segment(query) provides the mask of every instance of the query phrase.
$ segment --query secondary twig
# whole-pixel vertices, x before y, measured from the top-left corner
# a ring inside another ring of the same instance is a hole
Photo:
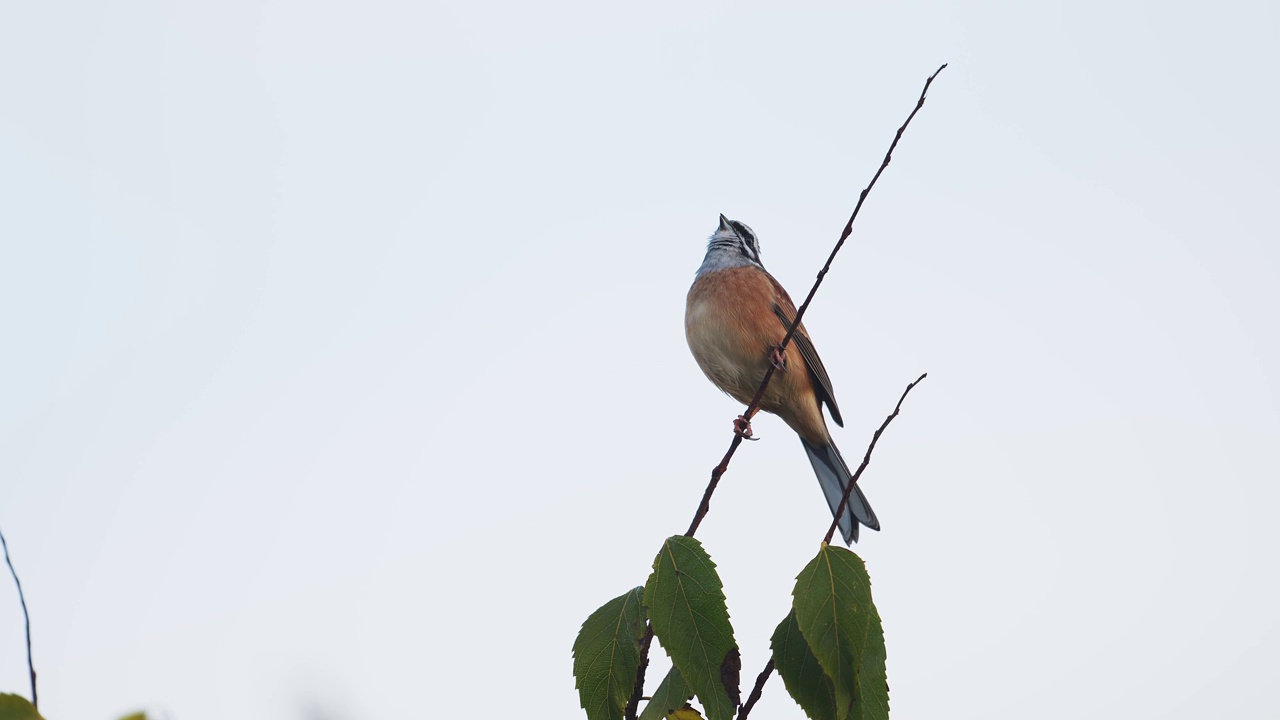
[[[27,658],[31,688],[32,706],[38,710],[38,702],[36,678],[32,657],[32,651],[30,621],[24,595],[20,581],[10,558],[6,540],[0,531],[0,544],[3,548],[4,556],[16,586],[25,623]]]
[[[775,668],[775,660],[771,657],[764,669],[759,675],[746,703],[742,706],[738,716],[738,720],[746,720],[750,712],[761,696],[763,687]]]
[[[927,79],[915,106],[903,124],[899,127],[883,160],[867,187],[862,190],[854,209],[839,238],[804,301],[799,307],[793,320],[778,348],[779,352],[784,351],[792,339],[818,289],[829,270],[836,255],[851,234],[853,225],[869,193],[891,161],[893,151],[912,120],[924,104],[929,87],[940,72],[948,66],[944,63]],[[695,515],[685,535],[692,537],[709,509],[710,498],[741,442],[741,437],[735,434],[730,446],[719,465],[712,470],[711,477]],[[743,415],[748,422],[757,412],[768,385],[776,369],[776,365],[770,364],[756,392]]]
[[[842,515],[851,491],[858,479],[869,463],[872,452],[881,435],[888,425],[899,413],[901,406],[907,395],[917,384],[927,377],[927,372],[907,386],[894,409],[874,434],[865,454],[862,462],[858,468],[853,474],[835,514],[835,519],[824,538],[824,542],[829,544],[838,525],[838,520]],[[746,720],[749,713],[761,695],[763,686],[775,668],[775,660],[771,657],[764,669],[760,674],[746,704],[742,706],[737,720]]]
[[[898,416],[903,402],[910,391],[918,384],[928,376],[926,372],[907,385],[892,413],[888,416],[875,432],[860,464],[852,476],[844,491],[842,498],[835,512],[833,521],[822,542],[829,544],[837,527],[845,509],[850,495],[861,475],[870,462],[871,455],[881,435],[893,419]]]

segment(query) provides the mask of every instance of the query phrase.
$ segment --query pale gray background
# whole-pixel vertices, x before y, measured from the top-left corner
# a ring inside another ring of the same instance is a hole
[[[579,717],[568,652],[579,623],[596,605],[643,581],[662,537],[683,530],[740,408],[708,385],[687,352],[682,329],[684,294],[720,211],[757,229],[769,269],[801,296],[928,74],[949,61],[807,318],[849,421],[836,440],[854,458],[912,377],[930,372],[887,435],[863,484],[885,526],[862,541],[887,633],[896,718],[1274,718],[1280,667],[1280,593],[1275,582],[1280,438],[1278,32],[1277,4],[802,5],[646,3],[319,3],[9,2],[0,11],[0,519],[29,594],[46,716],[94,720],[144,706],[170,718]],[[767,660],[767,637],[786,611],[791,580],[816,549],[828,512],[798,442],[776,418],[763,418],[726,479],[700,535],[721,567],[749,681]],[[7,580],[0,584],[0,689],[26,693],[20,614]],[[775,677],[753,718],[800,718]]]

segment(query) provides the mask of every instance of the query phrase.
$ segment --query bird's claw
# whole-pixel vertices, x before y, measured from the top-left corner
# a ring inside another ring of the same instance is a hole
[[[778,346],[774,346],[770,351],[769,356],[769,361],[774,368],[780,371],[786,371],[787,367],[785,350]]]
[[[734,431],[737,436],[745,440],[758,440],[759,438],[754,437],[750,422],[746,417],[740,415],[734,422]]]

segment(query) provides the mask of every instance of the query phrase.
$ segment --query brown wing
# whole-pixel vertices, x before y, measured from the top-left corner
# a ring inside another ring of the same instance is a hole
[[[815,383],[819,404],[826,403],[832,419],[838,426],[843,427],[843,421],[835,399],[830,379],[820,358],[811,340],[802,325],[793,336],[792,342],[798,349]],[[796,311],[795,306],[786,292],[776,280],[770,277],[777,292],[773,309],[785,329],[791,327]]]

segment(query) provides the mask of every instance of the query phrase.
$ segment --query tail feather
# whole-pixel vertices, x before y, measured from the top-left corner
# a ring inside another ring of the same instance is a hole
[[[838,507],[852,475],[835,445],[830,443],[823,447],[818,447],[801,438],[802,443],[820,483],[833,515]],[[881,528],[874,512],[859,487],[855,484],[843,514],[839,520],[839,527],[847,545],[858,540],[859,523],[877,531]]]

